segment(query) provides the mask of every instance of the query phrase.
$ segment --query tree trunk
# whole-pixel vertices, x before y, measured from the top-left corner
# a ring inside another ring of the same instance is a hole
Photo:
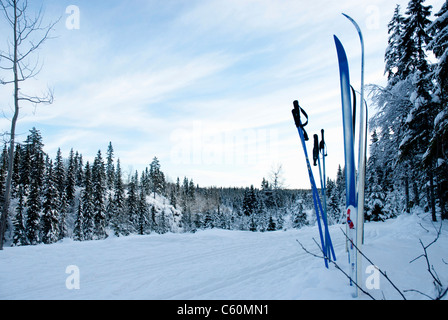
[[[11,193],[11,189],[13,169],[14,158],[15,144],[15,137],[16,125],[19,114],[19,91],[18,60],[18,49],[17,26],[18,17],[17,14],[17,4],[18,3],[14,2],[14,55],[13,62],[14,84],[14,100],[15,112],[12,121],[11,126],[10,141],[9,158],[7,180],[6,178],[4,200],[1,217],[0,238],[0,250],[3,250],[3,242],[6,229],[7,217],[8,217]]]

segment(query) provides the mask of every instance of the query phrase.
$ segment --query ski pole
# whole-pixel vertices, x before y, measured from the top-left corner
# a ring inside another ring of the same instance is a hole
[[[320,218],[319,209],[316,197],[316,192],[317,190],[314,178],[312,172],[307,150],[306,143],[309,139],[307,134],[304,128],[308,123],[308,116],[304,110],[299,106],[299,102],[297,100],[293,102],[294,108],[292,111],[293,116],[300,138],[304,152],[307,166],[308,172],[313,194],[313,199],[317,220],[319,232],[320,239],[322,247],[322,250],[326,255],[327,251],[326,246],[322,229]],[[301,113],[306,117],[306,121],[304,124],[301,119]],[[325,258],[324,260],[326,268],[328,268],[328,262]]]

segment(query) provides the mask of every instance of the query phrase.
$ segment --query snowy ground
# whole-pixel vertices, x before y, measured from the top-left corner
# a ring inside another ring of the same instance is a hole
[[[317,251],[312,238],[319,238],[316,226],[303,229],[270,233],[260,233],[214,230],[204,231],[193,234],[174,234],[110,238],[103,241],[75,242],[69,240],[53,245],[41,245],[33,247],[6,248],[0,254],[0,299],[128,299],[187,300],[191,299],[212,300],[261,300],[330,299],[351,300],[351,289],[345,276],[333,267],[326,271],[323,261],[304,252],[297,243],[296,238],[312,251]],[[434,296],[434,287],[423,258],[410,265],[409,261],[423,253],[419,241],[420,237],[426,245],[435,238],[435,230],[427,218],[422,221],[417,215],[404,215],[396,219],[381,223],[367,223],[365,230],[366,244],[363,250],[376,264],[384,270],[401,290],[414,289]],[[448,225],[444,224],[440,240],[428,250],[431,262],[444,284],[448,286],[448,265],[441,260],[448,261]],[[344,236],[338,226],[331,226],[331,232],[339,265],[348,270]],[[379,290],[368,291],[377,298],[401,299],[392,287],[381,277]],[[79,271],[79,290],[68,290],[66,284],[68,278],[69,286],[77,274],[66,268],[75,265]],[[426,299],[421,294],[410,292],[405,295],[410,299]],[[360,299],[369,299],[364,295]]]

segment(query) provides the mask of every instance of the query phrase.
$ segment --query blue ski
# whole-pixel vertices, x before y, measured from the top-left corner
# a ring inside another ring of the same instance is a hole
[[[357,195],[355,158],[354,147],[353,123],[351,97],[350,78],[348,60],[344,47],[338,38],[334,36],[339,63],[343,121],[344,139],[345,166],[346,176],[346,213],[348,230],[349,246],[350,278],[358,284],[357,265],[357,252],[352,244],[356,244],[357,210],[358,208]],[[355,298],[357,295],[357,289],[355,289]]]

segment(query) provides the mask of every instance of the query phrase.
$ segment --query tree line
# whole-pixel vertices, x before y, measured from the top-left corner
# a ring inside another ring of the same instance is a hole
[[[218,228],[230,230],[242,230],[258,232],[272,231],[290,228],[299,228],[312,223],[312,197],[308,190],[285,190],[279,184],[280,173],[276,173],[271,182],[264,178],[260,187],[237,188],[201,187],[186,177],[168,182],[157,157],[141,172],[137,171],[124,180],[120,160],[115,158],[113,147],[110,142],[105,155],[99,150],[93,162],[84,161],[82,154],[72,149],[66,159],[59,148],[54,159],[43,151],[44,143],[40,131],[33,127],[23,143],[19,144],[14,148],[11,198],[5,240],[15,246],[49,244],[68,238],[80,241],[104,239],[111,235],[120,236],[139,234],[178,232],[195,232],[202,229]],[[5,145],[0,156],[0,194],[4,193],[9,164],[9,147]]]

